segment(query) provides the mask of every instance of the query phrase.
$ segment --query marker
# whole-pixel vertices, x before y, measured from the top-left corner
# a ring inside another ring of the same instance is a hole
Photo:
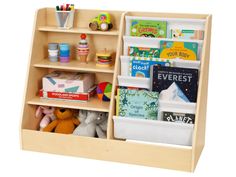
[[[72,5],[70,6],[71,10],[74,10],[74,4],[70,4]]]
[[[71,4],[66,4],[66,11],[70,10],[69,9],[69,5]]]
[[[59,6],[56,6],[56,10],[59,11],[60,11],[60,10]]]

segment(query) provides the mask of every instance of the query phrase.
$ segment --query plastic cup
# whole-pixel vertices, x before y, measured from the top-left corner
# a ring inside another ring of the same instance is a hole
[[[52,62],[57,62],[58,60],[58,56],[49,56],[49,60]]]
[[[57,50],[58,48],[58,43],[48,43],[48,49],[51,50]]]
[[[61,57],[60,55],[60,62],[63,63],[68,63],[70,59],[70,57]]]

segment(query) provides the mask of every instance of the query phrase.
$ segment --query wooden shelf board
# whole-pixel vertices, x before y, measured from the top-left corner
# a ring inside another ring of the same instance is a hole
[[[110,102],[99,101],[97,97],[92,97],[89,101],[85,102],[66,101],[60,100],[47,99],[41,98],[38,96],[37,96],[27,102],[28,104],[33,105],[49,106],[58,107],[62,107],[74,109],[81,109],[94,111],[109,112],[109,108]]]
[[[48,32],[52,32],[69,33],[84,33],[89,34],[106,35],[117,35],[118,37],[119,33],[119,30],[114,29],[107,31],[92,31],[91,29],[87,28],[77,28],[65,29],[61,29],[57,27],[53,26],[42,26],[38,27],[39,32],[40,31]]]
[[[87,64],[79,63],[80,62],[76,60],[72,60],[68,63],[52,62],[49,61],[49,59],[44,59],[38,63],[34,64],[34,67],[44,68],[57,69],[61,69],[75,71],[83,71],[92,72],[109,73],[114,73],[114,66],[108,67],[110,68],[104,67],[97,67],[95,62],[88,62]]]

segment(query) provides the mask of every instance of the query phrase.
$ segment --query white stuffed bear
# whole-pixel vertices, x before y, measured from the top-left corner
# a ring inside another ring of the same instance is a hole
[[[107,113],[92,111],[81,110],[79,111],[79,115],[80,125],[74,130],[73,134],[75,135],[93,137],[97,136],[100,138],[106,138],[107,120]]]

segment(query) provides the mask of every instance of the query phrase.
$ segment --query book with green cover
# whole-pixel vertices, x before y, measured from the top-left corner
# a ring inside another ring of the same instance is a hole
[[[167,23],[166,21],[162,21],[146,20],[133,20],[131,21],[131,25],[130,32],[131,36],[144,37],[162,38],[166,38],[167,36]]]
[[[157,120],[158,114],[158,100],[159,96],[158,92],[154,92],[145,90],[141,90],[123,89],[118,89],[117,92],[116,116],[129,117],[143,119]]]

